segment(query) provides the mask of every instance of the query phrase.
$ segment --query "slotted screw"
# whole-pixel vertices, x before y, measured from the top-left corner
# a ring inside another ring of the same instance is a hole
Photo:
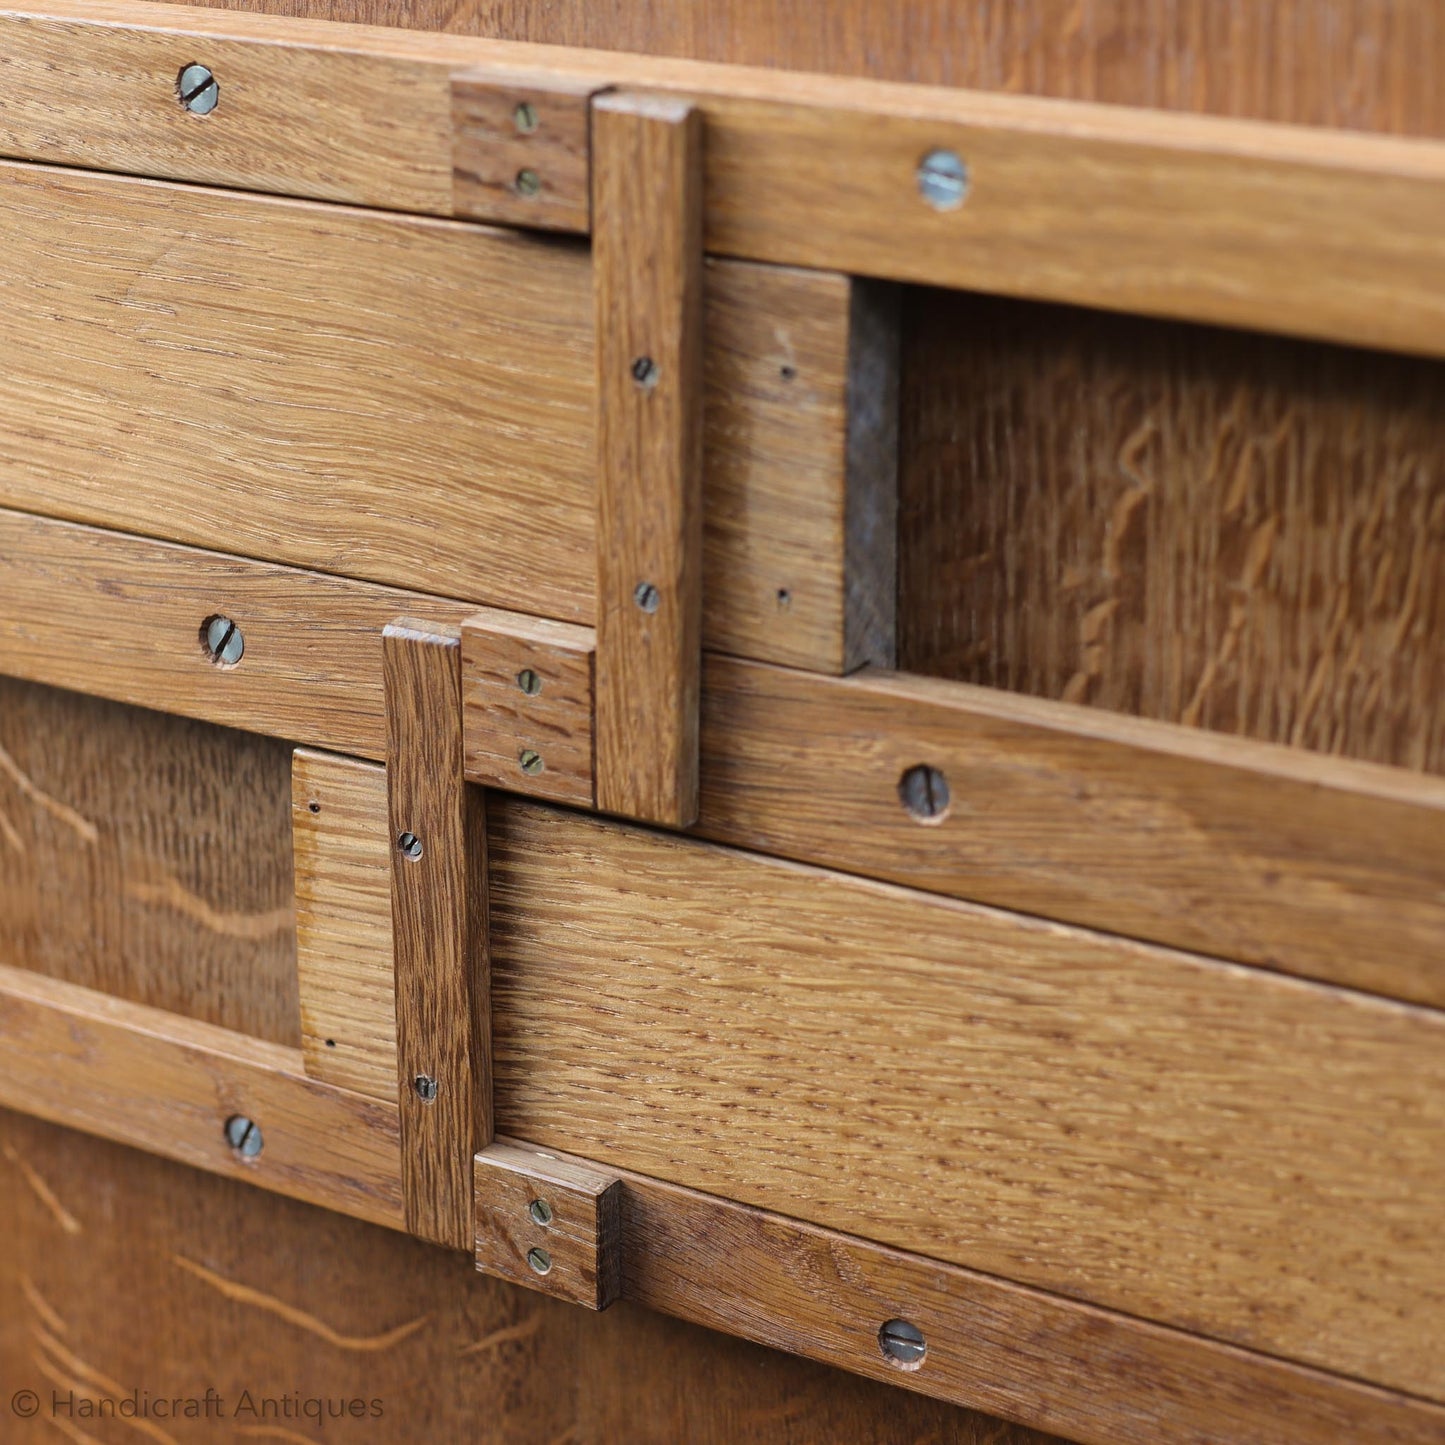
[[[216,109],[219,102],[219,84],[208,67],[200,64],[191,64],[182,69],[177,80],[177,93],[184,108],[194,114],[206,116]]]
[[[920,163],[917,173],[917,184],[922,197],[937,210],[952,210],[962,205],[967,196],[970,182],[967,166],[957,153],[949,150],[939,149],[927,154]]]
[[[882,1325],[878,1334],[879,1346],[885,1356],[893,1363],[905,1369],[917,1368],[925,1356],[927,1347],[925,1338],[921,1330],[909,1322],[901,1319],[892,1319]]]
[[[419,1099],[426,1103],[434,1102],[438,1093],[438,1084],[435,1078],[426,1074],[418,1074],[414,1080],[414,1089]]]
[[[243,1157],[254,1158],[260,1154],[264,1145],[263,1135],[259,1127],[248,1116],[236,1115],[227,1119],[224,1126],[224,1133],[230,1147]]]
[[[656,612],[660,604],[660,593],[658,588],[650,582],[644,581],[638,583],[634,591],[634,602],[643,611],[650,614]]]
[[[244,634],[233,620],[223,615],[217,614],[209,617],[202,623],[200,633],[202,646],[210,660],[219,667],[231,668],[239,663],[244,653]]]
[[[531,777],[540,773],[544,767],[544,761],[540,754],[534,750],[524,748],[519,757],[519,763],[523,772]]]
[[[423,846],[420,839],[413,833],[408,831],[400,834],[397,840],[397,848],[408,861],[417,861],[423,855]]]
[[[900,801],[911,816],[922,822],[938,822],[946,815],[950,802],[950,790],[944,773],[931,766],[921,764],[908,768],[899,780],[898,791]]]

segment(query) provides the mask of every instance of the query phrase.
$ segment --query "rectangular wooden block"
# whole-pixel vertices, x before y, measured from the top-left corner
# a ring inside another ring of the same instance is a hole
[[[595,81],[540,71],[530,76],[512,71],[473,70],[452,77],[453,209],[457,217],[561,231],[587,232],[590,222],[589,98],[598,85]]]
[[[621,1228],[621,1185],[616,1175],[575,1160],[562,1160],[524,1146],[497,1143],[478,1153],[475,1160],[477,1269],[596,1310],[604,1309],[620,1296],[622,1281]]]
[[[678,827],[693,822],[697,806],[697,740],[701,653],[702,563],[702,254],[701,117],[685,101],[607,94],[594,102],[593,255],[597,337],[597,616],[596,737],[598,806],[604,810]]]
[[[372,763],[299,748],[293,753],[293,841],[297,926],[297,960],[303,1053],[307,1075],[382,1100],[395,1101],[397,1093],[397,1046],[392,954],[390,859],[385,771]]]
[[[486,610],[467,618],[462,627],[463,702],[467,776],[491,786],[588,808],[594,804],[593,719],[593,675],[596,636],[592,629]]]
[[[1445,1014],[1076,928],[511,800],[489,820],[497,1118],[502,1133],[1078,1299],[1428,1397],[1445,1397],[1445,1373],[1431,1333],[1445,1306],[1437,1201],[1445,1192]]]
[[[482,793],[464,782],[459,635],[403,618],[385,628],[382,644],[388,725],[387,765],[402,1181],[408,1230],[436,1243],[470,1251],[473,1239],[472,1158],[492,1138],[492,1101],[485,820]]]
[[[0,505],[585,625],[595,622],[597,533],[593,267],[584,244],[492,228],[0,162],[0,355]],[[731,652],[839,672],[849,649],[846,570],[874,574],[844,550],[848,489],[873,495],[875,463],[849,421],[848,380],[880,353],[850,321],[847,279],[720,262],[706,268],[708,308],[727,319],[720,346],[707,353],[707,506],[717,516],[706,546],[710,627]]]

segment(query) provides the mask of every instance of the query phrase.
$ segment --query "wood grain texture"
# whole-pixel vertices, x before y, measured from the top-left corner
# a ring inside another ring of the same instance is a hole
[[[1445,1129],[1441,1014],[1213,961],[515,802],[491,817],[491,905],[498,1130],[529,1141],[1277,1355],[1437,1399],[1445,1389],[1430,1337],[1445,1298],[1435,1227]]]
[[[13,360],[0,381],[1,502],[26,510],[588,624],[595,610],[594,341],[590,260],[579,245],[483,228],[0,163],[0,345]],[[707,268],[707,307],[721,338],[706,360],[707,506],[718,518],[707,530],[708,635],[732,651],[836,672],[848,654],[844,517],[850,487],[870,496],[877,487],[863,442],[851,454],[847,383],[855,369],[883,365],[870,350],[851,355],[850,286],[843,279],[720,262]],[[798,602],[785,610],[773,600],[783,588]]]
[[[565,79],[699,96],[708,117],[706,245],[717,254],[966,289],[1064,301],[1439,355],[1442,326],[1440,230],[1445,219],[1445,149],[1433,143],[1146,111],[732,68],[558,52],[546,63]],[[400,46],[428,77],[446,64],[504,69],[537,62],[534,52],[474,41]],[[965,157],[972,183],[965,204],[935,208],[919,197],[919,160],[937,148]],[[386,52],[387,34],[253,20],[273,40]],[[38,117],[22,110],[12,148],[24,155]],[[449,92],[439,119],[449,124]],[[54,145],[42,130],[38,148]]]
[[[552,230],[586,232],[590,226],[590,96],[597,87],[595,80],[560,78],[541,71],[533,76],[481,70],[454,75],[451,82],[453,162],[452,210],[456,217]]]
[[[0,677],[0,960],[286,1046],[299,1043],[289,831],[286,827],[288,748],[283,744]]]
[[[524,1146],[496,1142],[476,1155],[474,1170],[476,1197],[476,1263],[481,1271],[597,1311],[615,1303],[622,1287],[621,1183],[615,1174],[589,1166],[585,1161],[562,1160]]]
[[[0,963],[0,1107],[16,1109],[185,1163],[367,1220],[401,1228],[402,1208],[397,1157],[396,1109],[306,1078],[300,1052]],[[233,1115],[247,1115],[262,1129],[263,1150],[245,1159],[228,1144],[223,1127]]]
[[[908,669],[1412,769],[1445,772],[1445,714],[1437,704],[1445,665],[1445,575],[1436,561],[1445,547],[1445,419],[1438,402],[1445,372],[1436,364],[978,298],[919,292],[908,304],[910,351],[901,529],[901,663]]]
[[[460,632],[435,629],[411,619],[400,619],[385,628],[382,650],[387,710],[387,775],[401,1167],[407,1229],[437,1244],[470,1251],[474,1248],[472,1159],[491,1142],[493,1101],[488,929],[486,820],[482,793],[464,781]]]
[[[475,1274],[468,1261],[406,1237],[7,1112],[0,1122],[0,1366],[7,1391],[6,1439],[27,1445],[67,1438],[62,1424],[10,1415],[9,1394],[21,1387],[116,1401],[134,1388],[163,1399],[218,1393],[228,1406],[225,1419],[147,1421],[180,1445],[213,1445],[218,1435],[261,1440],[322,1434],[313,1419],[238,1416],[234,1409],[247,1389],[256,1400],[379,1400],[381,1417],[328,1419],[323,1435],[344,1445],[416,1445],[484,1436],[496,1445],[528,1445],[570,1437],[575,1444],[813,1445],[825,1439],[868,1445],[1049,1445],[1052,1438],[623,1304],[599,1316]],[[110,1421],[63,1422],[107,1441],[141,1436]]]
[[[593,255],[597,348],[597,545],[596,798],[604,810],[678,827],[696,817],[702,598],[702,117],[686,102],[623,93],[602,95],[593,104]]]
[[[849,679],[825,679],[709,655],[704,680],[703,797],[698,832],[713,839],[940,892],[1081,923],[1414,1001],[1445,1007],[1445,784],[1397,770],[1337,760],[938,680],[867,671]],[[900,798],[904,775],[917,766],[941,772],[948,802],[941,815],[919,820]]]
[[[386,623],[399,614],[418,616],[440,625],[455,624],[475,610],[472,605],[193,549],[0,509],[0,672],[365,757],[382,758],[386,752],[380,637]],[[243,631],[245,653],[235,667],[216,667],[200,643],[201,624],[217,614],[231,617]]]
[[[590,809],[595,797],[593,744],[595,631],[566,624],[489,611],[470,615],[462,625],[463,707],[467,775],[473,781]]]
[[[292,814],[301,1044],[308,1076],[394,1104],[397,1097],[398,1067],[392,938],[389,830],[385,771],[374,763],[298,748],[292,759]]]

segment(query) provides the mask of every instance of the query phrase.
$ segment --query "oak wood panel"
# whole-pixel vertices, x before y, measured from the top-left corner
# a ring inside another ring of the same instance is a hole
[[[583,247],[506,231],[0,163],[1,345],[13,360],[0,383],[9,422],[0,427],[1,501],[31,511],[568,620],[591,622],[596,601],[591,266]],[[890,362],[851,321],[851,286],[845,279],[718,262],[707,269],[707,309],[719,318],[719,346],[707,356],[707,508],[718,516],[707,540],[708,635],[735,652],[840,671],[849,657],[845,522],[850,488],[892,495],[892,464],[879,481],[848,411],[849,375],[887,371]],[[860,587],[874,574],[869,558],[854,552]],[[780,588],[799,600],[795,608],[775,605]],[[872,539],[891,556],[891,535]]]
[[[704,680],[702,835],[771,853],[1138,936],[1419,1002],[1445,1007],[1445,783],[1399,770],[1326,758],[934,679],[868,671],[847,679],[825,679],[709,655]],[[938,814],[916,817],[900,795],[907,773],[927,767],[942,775]]]
[[[297,1044],[296,944],[291,891],[291,851],[286,819],[288,749],[281,743],[0,677],[0,956],[5,962],[285,1045]],[[24,608],[43,608],[44,599],[0,582],[0,595]],[[8,669],[0,643],[0,673]]]
[[[1426,1396],[1445,1391],[1429,1336],[1445,1298],[1434,1220],[1442,1166],[1444,1019],[1436,1013],[1065,927],[514,802],[490,820],[497,1127],[507,1134],[978,1269]]]
[[[931,291],[912,296],[901,519],[901,663],[909,669],[1403,767],[1445,772],[1445,716],[1438,699],[1445,668],[1445,415],[1438,403],[1445,374],[1439,364]]]
[[[407,1230],[454,1249],[475,1249],[472,1159],[494,1136],[488,930],[486,817],[482,793],[465,782],[460,632],[402,618],[386,627],[382,647],[387,716],[387,784],[391,871],[391,906],[402,1183]]]
[[[246,1180],[278,1193],[321,1202],[348,1215],[401,1228],[402,1218],[396,1109],[305,1077],[301,1052],[0,964],[0,1104],[173,1158],[194,1167]],[[237,1114],[251,1118],[262,1129],[262,1150],[253,1157],[242,1157],[227,1141],[223,1126]]]
[[[321,1436],[351,1445],[380,1441],[416,1445],[484,1436],[496,1445],[528,1445],[569,1438],[576,1445],[609,1445],[624,1438],[645,1445],[809,1445],[828,1439],[868,1445],[1049,1445],[1051,1437],[692,1326],[625,1303],[599,1316],[477,1275],[467,1260],[400,1235],[8,1112],[0,1122],[0,1356],[7,1438],[23,1445],[68,1438],[45,1414],[26,1422],[9,1413],[9,1395],[23,1388],[112,1401],[139,1389],[159,1398],[202,1396],[212,1386],[228,1406],[224,1420],[148,1420],[180,1445],[209,1445],[245,1426],[253,1439]],[[299,1413],[299,1401],[379,1399],[381,1418],[312,1420]],[[244,1390],[256,1400],[298,1401],[292,1419],[236,1413]],[[106,1441],[142,1438],[132,1427],[77,1419],[66,1424]]]
[[[696,819],[702,598],[702,113],[676,99],[621,93],[601,95],[593,104],[593,263],[597,348],[597,522],[596,797],[600,809],[676,826]]]
[[[301,1037],[306,1073],[313,1078],[393,1103],[397,1097],[397,1058],[390,878],[391,839],[389,834],[385,770],[373,764],[307,749],[296,749],[292,762],[297,958]]]

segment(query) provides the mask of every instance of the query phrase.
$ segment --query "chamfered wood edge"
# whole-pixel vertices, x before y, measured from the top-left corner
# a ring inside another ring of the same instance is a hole
[[[1417,1445],[1439,1441],[1445,1418],[1439,1405],[1062,1298],[609,1167],[622,1180],[623,1298],[705,1325],[1095,1445],[1259,1440],[1286,1421],[1300,1445],[1367,1439]],[[397,1230],[403,1229],[397,1108],[304,1077],[297,1051],[0,964],[0,1105]],[[929,1349],[918,1371],[902,1371],[881,1356],[877,1330],[894,1317],[922,1327]],[[224,1122],[236,1113],[251,1116],[264,1132],[261,1154],[242,1158],[224,1141]]]
[[[435,142],[411,187],[402,161],[386,169],[381,199],[365,189],[373,164],[363,134],[353,146],[356,194],[340,176],[286,160],[282,145],[304,154],[290,130],[251,167],[231,160],[232,174],[218,174],[189,126],[165,156],[139,155],[122,169],[313,195],[407,209],[447,211],[452,201],[434,172],[452,167],[450,77],[549,73],[561,81],[683,94],[705,108],[709,135],[709,251],[721,254],[1282,332],[1438,355],[1445,347],[1437,280],[1445,189],[1445,144],[1294,126],[539,46],[110,0],[54,0],[41,11],[0,14],[7,53],[26,40],[26,26],[64,30],[81,67],[84,31],[105,32],[107,44],[172,47],[179,39],[267,45],[270,70],[295,66],[298,84],[324,85],[307,59],[322,54],[385,58],[434,109]],[[57,137],[54,114],[14,113],[4,149],[18,157],[92,164],[84,137]],[[926,153],[950,152],[963,158],[971,184],[934,206],[923,200],[916,172]],[[848,146],[847,174],[818,160],[830,143]],[[1082,259],[1111,257],[1137,239],[1143,246],[1114,268]],[[815,208],[831,199],[834,209],[820,225]]]

